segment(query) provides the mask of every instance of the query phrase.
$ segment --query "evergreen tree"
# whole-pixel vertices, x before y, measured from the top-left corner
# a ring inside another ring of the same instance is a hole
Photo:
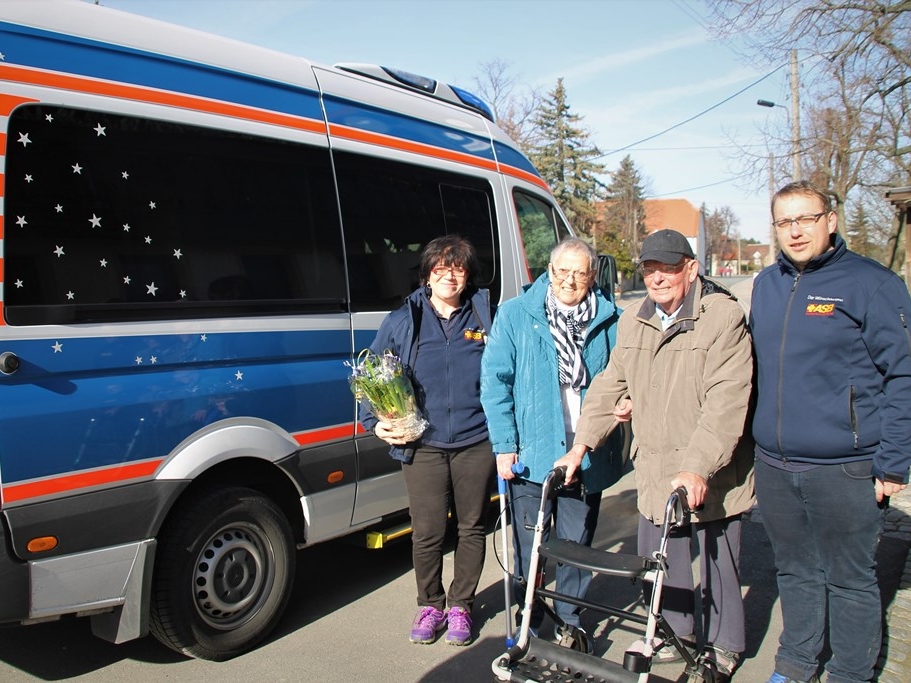
[[[618,270],[629,276],[633,274],[642,240],[646,234],[644,200],[644,194],[641,175],[628,154],[620,163],[619,169],[610,173],[611,180],[606,189],[605,210],[595,238],[596,247],[601,252],[613,254],[617,262]]]
[[[854,204],[853,209],[847,219],[846,233],[850,248],[857,253],[877,260],[881,255],[873,238],[870,221],[863,202],[859,201]]]
[[[562,78],[557,81],[555,89],[546,95],[537,112],[534,124],[539,138],[530,155],[532,161],[550,187],[574,229],[581,234],[590,235],[597,218],[595,202],[603,196],[603,186],[597,176],[604,172],[604,167],[593,160],[602,154],[597,147],[589,142],[590,133],[581,126],[582,117],[571,112]]]

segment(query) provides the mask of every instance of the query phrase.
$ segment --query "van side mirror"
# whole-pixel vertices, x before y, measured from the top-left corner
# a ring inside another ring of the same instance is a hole
[[[604,254],[600,254],[598,259],[597,276],[597,283],[603,294],[612,302],[614,302],[616,288],[619,283],[616,262],[612,255]]]

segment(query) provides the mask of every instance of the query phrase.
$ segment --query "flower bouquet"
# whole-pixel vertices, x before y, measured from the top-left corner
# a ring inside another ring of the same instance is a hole
[[[378,419],[404,431],[406,440],[410,442],[419,438],[428,425],[416,405],[413,388],[409,379],[404,372],[400,358],[387,349],[382,355],[372,353],[369,349],[365,349],[358,356],[355,364],[345,363],[352,370],[349,382],[352,392],[358,401],[366,402],[368,408]]]

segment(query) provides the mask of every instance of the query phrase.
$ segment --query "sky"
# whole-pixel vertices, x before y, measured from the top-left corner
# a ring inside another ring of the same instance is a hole
[[[476,92],[485,65],[500,60],[523,86],[548,93],[562,77],[569,105],[604,156],[599,161],[611,172],[628,153],[641,173],[648,198],[685,198],[697,207],[705,204],[710,211],[728,205],[739,219],[741,236],[767,243],[769,232],[769,179],[744,179],[743,155],[768,158],[766,130],[774,129],[787,138],[789,77],[787,65],[749,63],[736,50],[737,42],[713,40],[706,28],[706,11],[700,0],[99,0],[102,5],[163,20],[307,58],[318,63],[359,62],[379,64],[421,74]],[[759,98],[785,105],[772,108],[756,106]]]

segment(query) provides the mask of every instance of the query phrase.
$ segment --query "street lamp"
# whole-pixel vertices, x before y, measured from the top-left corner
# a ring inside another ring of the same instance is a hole
[[[778,107],[784,109],[789,117],[791,125],[791,150],[790,154],[792,162],[792,179],[798,182],[801,178],[799,152],[800,138],[799,121],[797,109],[792,112],[785,106],[769,100],[758,99],[756,105],[769,108]]]

